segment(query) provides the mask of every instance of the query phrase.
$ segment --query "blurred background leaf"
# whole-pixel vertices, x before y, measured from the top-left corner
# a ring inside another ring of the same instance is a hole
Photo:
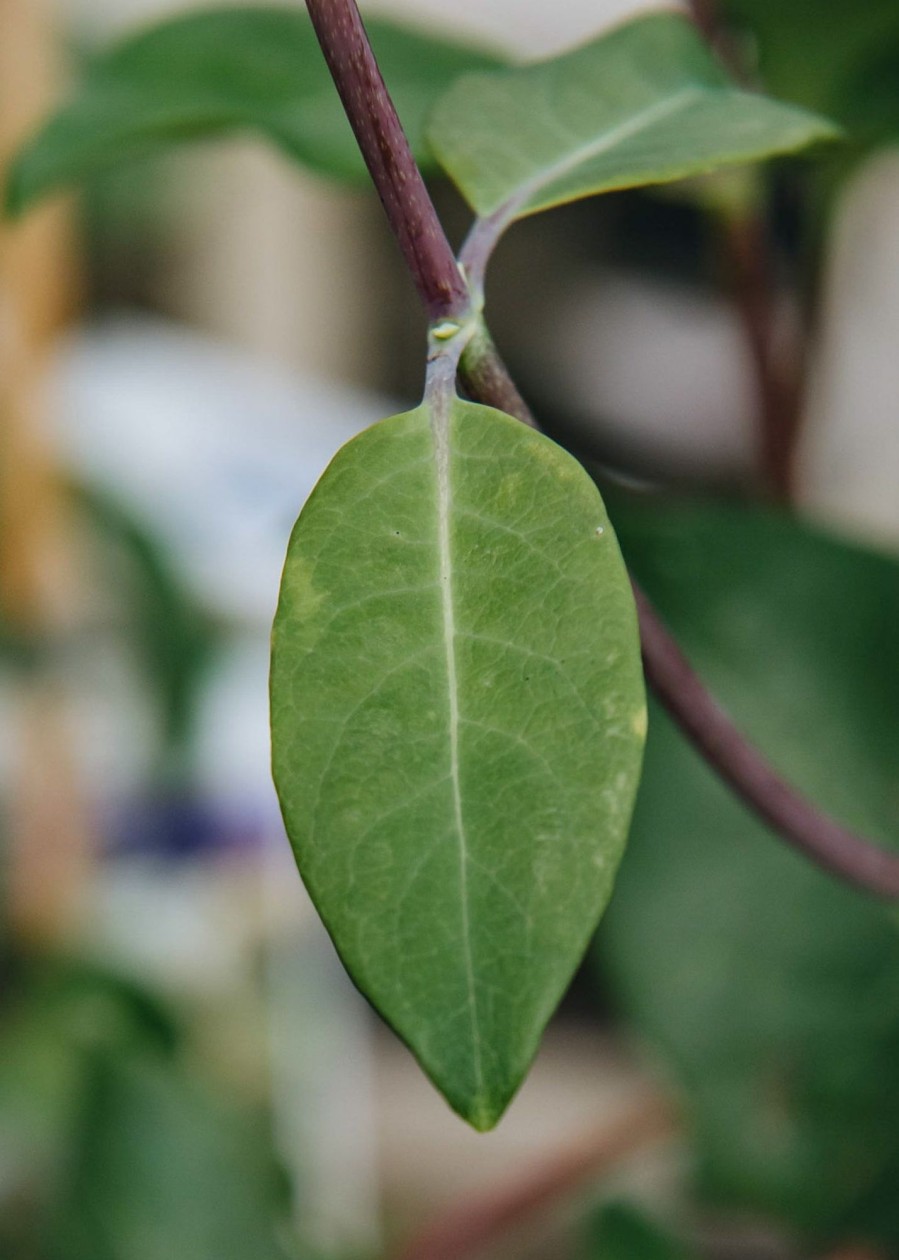
[[[630,1203],[616,1202],[602,1206],[589,1221],[588,1242],[584,1260],[692,1260],[691,1253],[644,1213]]]
[[[743,49],[750,63],[755,60],[765,88],[779,96],[835,117],[844,125],[858,144],[886,143],[899,134],[899,112],[897,108],[895,84],[899,78],[899,9],[894,0],[860,0],[849,10],[837,0],[722,0],[721,15],[746,37]]]
[[[276,1223],[280,1215],[286,1221],[286,1195],[271,1153],[265,1124],[145,1052],[121,1056],[96,1055],[89,1061],[73,1144],[68,1152],[58,1198],[46,1215],[47,1255],[54,1260],[164,1260],[175,1255],[205,1260],[273,1260],[290,1254],[278,1241]]]
[[[153,1260],[176,1255],[207,1260],[267,1260],[296,1254],[278,1239],[279,1227],[287,1238],[287,1192],[273,1154],[269,1125],[264,1113],[197,1072],[187,1055],[183,1030],[157,998],[113,974],[79,964],[55,962],[22,970],[0,1025],[3,1049],[0,1071],[0,1126],[4,1136],[0,1152],[0,1240],[4,1255],[52,1260]]]
[[[620,1000],[622,1012],[685,1089],[694,1125],[701,1192],[719,1204],[766,1211],[810,1233],[871,1232],[899,1245],[899,1204],[892,1190],[899,1164],[899,935],[887,909],[832,880],[774,838],[738,803],[656,707],[651,714],[646,762],[627,862],[598,944],[597,958]],[[614,517],[629,562],[700,671],[743,729],[767,752],[776,767],[827,810],[886,844],[899,843],[895,716],[899,708],[899,565],[779,516],[733,506],[647,508],[623,503]]]
[[[119,611],[125,616],[130,641],[158,714],[163,773],[188,773],[187,759],[201,688],[218,640],[217,628],[181,579],[162,544],[120,498],[85,482],[74,487],[75,499],[87,526],[101,546],[106,563],[118,569],[115,587]]]
[[[256,132],[305,165],[334,178],[364,181],[366,171],[307,17],[299,8],[260,7],[200,11],[178,16],[129,37],[97,57],[89,67],[74,98],[51,118],[15,160],[7,177],[7,202],[18,213],[49,193],[92,176],[124,160],[145,156],[172,144],[236,132]],[[374,19],[367,26],[417,158],[427,166],[432,162],[424,135],[424,121],[433,102],[461,72],[501,65],[497,57],[448,39],[422,34],[387,21]]]

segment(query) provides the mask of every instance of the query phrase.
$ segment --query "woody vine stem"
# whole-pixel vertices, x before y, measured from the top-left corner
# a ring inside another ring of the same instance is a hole
[[[476,222],[457,262],[440,222],[375,59],[355,0],[306,0],[310,17],[352,128],[431,325],[432,356],[450,362],[439,349],[440,334],[453,338],[459,328],[458,367],[462,385],[476,401],[495,407],[536,428],[537,424],[495,349],[479,311],[484,273],[499,232],[490,219]],[[633,582],[646,677],[655,694],[689,740],[719,776],[774,832],[823,868],[853,886],[887,900],[899,900],[899,858],[828,817],[779,776],[710,695],[643,592]]]

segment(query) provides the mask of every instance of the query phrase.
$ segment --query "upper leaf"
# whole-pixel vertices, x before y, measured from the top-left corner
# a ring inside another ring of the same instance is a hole
[[[241,130],[257,132],[300,161],[325,174],[345,178],[364,178],[365,168],[307,16],[297,8],[253,7],[203,11],[171,19],[124,40],[93,62],[73,99],[51,118],[15,160],[7,183],[8,208],[18,213],[44,195],[92,175],[123,160],[150,153],[172,143]],[[368,29],[418,160],[432,161],[424,137],[424,120],[431,106],[448,84],[463,71],[497,67],[497,58],[466,46],[418,34],[383,20],[371,20]]]
[[[599,494],[581,467],[559,447],[497,411],[457,401],[444,416],[425,406],[376,425],[339,451],[301,514],[290,543],[274,630],[271,686],[274,775],[288,830],[304,880],[354,980],[411,1048],[453,1107],[480,1130],[493,1126],[527,1071],[544,1027],[578,964],[610,892],[626,836],[642,755],[646,711],[631,590]]]
[[[427,133],[439,160],[478,213],[489,216],[505,206],[510,219],[603,191],[670,181],[720,167],[790,152],[839,134],[834,124],[804,110],[736,89],[690,22],[673,12],[641,17],[568,54],[528,67],[463,76],[438,103]]]

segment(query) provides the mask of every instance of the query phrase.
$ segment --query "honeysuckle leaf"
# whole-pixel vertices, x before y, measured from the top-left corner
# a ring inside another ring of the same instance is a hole
[[[660,711],[654,711],[628,856],[596,945],[605,970],[603,993],[613,992],[635,1031],[651,1042],[684,1089],[703,1190],[723,1206],[777,1217],[816,1237],[869,1237],[892,1255],[899,1243],[899,942],[895,910],[838,882],[771,834],[737,799]],[[887,847],[899,848],[899,565],[895,558],[852,545],[786,516],[750,508],[688,504],[660,506],[619,503],[613,512],[629,565],[717,697],[780,771],[821,808]]]
[[[66,1121],[66,1147],[55,1153],[61,1172],[51,1180],[41,1214],[45,1253],[63,1260],[94,1260],[134,1254],[136,1238],[142,1260],[164,1260],[177,1255],[194,1260],[222,1260],[226,1256],[269,1260],[311,1260],[307,1252],[288,1247],[278,1235],[285,1206],[284,1174],[278,1163],[265,1116],[242,1104],[224,1089],[219,1092],[138,1045],[114,1054],[90,1047],[69,1054],[69,1075],[84,1074]],[[87,1019],[97,1022],[97,1012],[88,1010]]]
[[[857,0],[847,22],[845,6],[838,0],[723,0],[719,16],[735,30],[741,48],[755,57],[757,73],[767,89],[790,101],[827,113],[846,127],[849,139],[860,148],[895,141],[899,133],[899,8],[894,0]]]
[[[614,1201],[601,1207],[590,1222],[587,1260],[694,1260],[693,1253],[635,1206],[625,1201]]]
[[[296,160],[324,174],[345,179],[363,179],[366,171],[308,18],[300,8],[256,6],[206,10],[173,18],[124,39],[93,61],[73,98],[52,116],[16,159],[7,180],[7,205],[17,214],[45,195],[96,174],[124,160],[149,154],[176,143],[245,130],[263,136]],[[424,119],[434,102],[452,80],[465,70],[497,67],[498,58],[468,46],[415,32],[388,21],[372,19],[367,27],[417,157],[426,165],[432,161],[424,136]]]
[[[664,182],[793,151],[840,134],[833,124],[813,113],[736,88],[691,23],[679,14],[666,12],[640,17],[567,54],[534,65],[486,73],[467,74],[452,85],[436,106],[427,133],[441,163],[479,215],[501,213],[509,220],[596,193]]]
[[[271,687],[274,778],[300,871],[354,981],[408,1045],[452,1106],[478,1130],[494,1125],[531,1064],[542,1030],[566,987],[607,901],[626,837],[641,761],[646,716],[635,614],[628,580],[599,493],[579,465],[555,444],[495,410],[457,401],[444,412],[426,405],[371,427],[339,452],[311,495],[291,538],[274,629]]]

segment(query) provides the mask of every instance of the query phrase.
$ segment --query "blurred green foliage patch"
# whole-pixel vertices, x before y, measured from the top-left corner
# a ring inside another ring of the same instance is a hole
[[[856,0],[850,7],[838,0],[721,0],[720,13],[745,38],[740,51],[755,59],[765,89],[813,110],[819,110],[837,119],[857,142],[864,144],[889,142],[899,136],[899,4],[894,0]]]
[[[118,606],[131,645],[157,711],[164,768],[183,775],[205,673],[221,637],[212,616],[192,594],[163,544],[120,497],[96,486],[81,483],[72,487],[73,497],[84,522],[102,548],[105,562],[117,566],[115,588]]]
[[[635,1205],[625,1201],[617,1201],[601,1206],[588,1221],[587,1244],[583,1260],[692,1260],[692,1254],[676,1239]]]
[[[308,18],[299,7],[238,6],[180,15],[128,37],[94,59],[74,96],[39,131],[14,162],[7,176],[6,198],[9,209],[17,214],[48,194],[77,183],[124,160],[151,154],[176,143],[240,132],[258,134],[312,170],[337,178],[363,181],[366,171]],[[467,70],[493,68],[502,63],[496,56],[446,38],[421,34],[385,20],[372,19],[367,27],[417,158],[426,166],[433,164],[424,134],[425,118],[435,100],[458,75]]]
[[[289,1254],[279,1237],[287,1222],[286,1186],[273,1154],[269,1124],[262,1110],[200,1077],[190,1065],[180,1025],[156,998],[128,981],[95,967],[60,961],[20,965],[0,1018],[0,1254],[42,1260],[169,1260],[173,1255],[199,1260],[283,1260]]]
[[[899,933],[894,912],[834,881],[774,838],[742,807],[656,707],[651,713],[647,755],[629,851],[597,948],[597,958],[611,980],[626,1019],[657,1049],[686,1090],[693,1118],[702,1191],[723,1204],[765,1210],[806,1231],[833,1236],[878,1235],[896,1248],[899,1237]],[[899,692],[899,564],[783,517],[751,509],[691,506],[656,508],[624,502],[614,513],[626,558],[704,677],[744,730],[767,752],[775,766],[824,808],[887,845],[899,846],[899,760],[896,733]]]

